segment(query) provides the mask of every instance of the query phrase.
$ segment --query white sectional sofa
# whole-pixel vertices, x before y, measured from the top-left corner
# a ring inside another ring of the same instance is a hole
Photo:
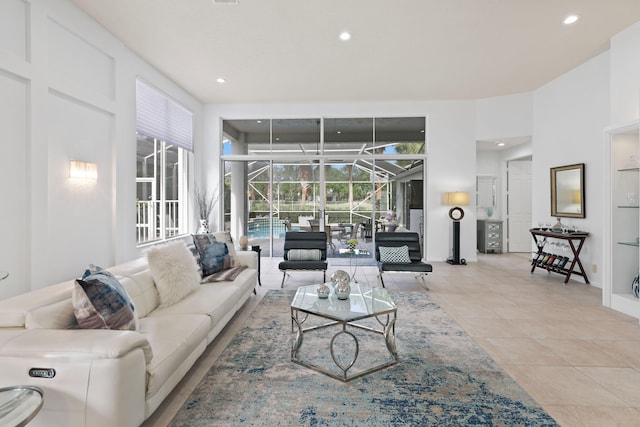
[[[257,282],[257,253],[250,251],[236,253],[236,261],[247,266],[233,281],[201,284],[188,296],[171,306],[159,308],[159,295],[145,257],[106,269],[120,280],[134,304],[139,324],[138,331],[98,329],[78,329],[72,306],[73,280],[0,301],[0,388],[15,385],[34,385],[44,390],[44,407],[29,426],[66,426],[117,427],[138,426],[155,411],[207,347],[252,294]]]

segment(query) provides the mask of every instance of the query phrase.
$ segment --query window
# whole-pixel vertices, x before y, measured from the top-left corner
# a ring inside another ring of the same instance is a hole
[[[188,223],[187,177],[189,153],[192,149],[192,114],[183,107],[152,87],[138,80],[136,85],[137,119],[136,230],[138,244],[167,239],[187,233]]]

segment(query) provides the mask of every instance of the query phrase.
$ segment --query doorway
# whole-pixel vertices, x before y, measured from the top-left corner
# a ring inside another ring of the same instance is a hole
[[[532,208],[532,160],[513,160],[507,162],[507,252],[531,252],[531,236],[528,230],[531,228]]]

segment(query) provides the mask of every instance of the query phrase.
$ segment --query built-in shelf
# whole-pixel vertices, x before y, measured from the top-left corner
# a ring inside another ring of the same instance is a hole
[[[611,128],[606,131],[606,139],[610,160],[606,176],[611,193],[610,204],[610,217],[607,222],[610,229],[610,239],[606,246],[605,262],[607,266],[608,277],[603,277],[603,303],[611,308],[640,319],[640,300],[633,294],[632,285],[634,278],[638,273],[640,265],[640,256],[638,236],[640,236],[640,212],[638,200],[640,196],[640,169],[637,165],[640,154],[640,123],[636,122],[621,127]]]

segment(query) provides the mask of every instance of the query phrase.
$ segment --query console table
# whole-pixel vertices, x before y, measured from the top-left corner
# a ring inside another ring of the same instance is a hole
[[[568,282],[572,274],[575,274],[583,277],[586,284],[590,283],[579,256],[585,240],[590,233],[580,231],[563,233],[561,232],[548,231],[543,229],[534,228],[529,230],[538,249],[538,251],[532,261],[531,274],[537,267],[547,271],[565,275],[564,285]],[[558,255],[548,254],[543,250],[548,238],[558,239],[566,241],[571,250],[573,256],[572,260],[559,263],[550,262],[545,256],[548,255],[557,259]],[[577,264],[579,271],[574,270]]]

